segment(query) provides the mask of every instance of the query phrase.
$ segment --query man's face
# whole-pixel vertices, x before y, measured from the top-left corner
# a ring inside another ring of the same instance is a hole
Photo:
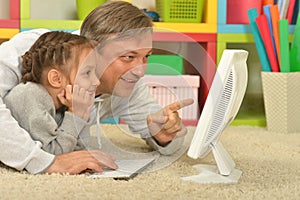
[[[112,41],[105,45],[100,54],[101,60],[100,65],[105,66],[104,72],[100,79],[101,85],[97,89],[97,94],[107,93],[126,97],[130,95],[136,83],[140,78],[144,76],[147,67],[148,57],[152,52],[152,34],[145,34],[142,38],[136,38]]]

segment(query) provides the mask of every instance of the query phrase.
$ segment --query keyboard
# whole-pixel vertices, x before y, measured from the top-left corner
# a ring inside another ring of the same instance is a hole
[[[95,173],[91,175],[90,174],[90,178],[107,178],[124,179],[128,179],[132,178],[138,174],[139,173],[140,173],[147,167],[156,159],[154,158],[148,158],[146,159],[136,159],[116,160],[116,164],[118,165],[118,169],[114,170],[110,169],[103,169],[105,170],[101,173]]]

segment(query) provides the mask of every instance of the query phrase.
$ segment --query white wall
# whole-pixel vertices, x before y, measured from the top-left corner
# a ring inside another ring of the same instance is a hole
[[[31,19],[77,19],[76,0],[31,0]]]
[[[9,19],[10,11],[9,12],[10,8],[10,5],[9,0],[0,0],[0,19]]]
[[[155,0],[131,0],[131,3],[136,6],[140,8],[141,9],[146,9],[150,11],[154,11],[155,9]]]

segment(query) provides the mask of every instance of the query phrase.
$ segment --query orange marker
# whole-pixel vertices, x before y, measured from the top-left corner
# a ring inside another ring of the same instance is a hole
[[[278,5],[272,5],[270,8],[272,22],[273,34],[275,42],[276,52],[277,53],[278,63],[280,63],[280,46],[279,29],[278,25],[279,23],[279,14]]]

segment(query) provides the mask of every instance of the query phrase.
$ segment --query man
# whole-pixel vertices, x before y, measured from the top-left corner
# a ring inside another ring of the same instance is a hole
[[[147,92],[146,87],[139,84],[139,79],[145,74],[147,58],[151,53],[152,45],[152,22],[143,12],[129,3],[118,1],[103,4],[97,8],[84,20],[80,34],[100,42],[99,52],[103,61],[102,65],[106,68],[100,80],[101,84],[96,93],[104,100],[102,106],[100,119],[117,115],[126,122],[134,133],[139,133],[146,140],[149,145],[163,154],[170,154],[179,149],[182,143],[182,137],[186,134],[187,130],[181,123],[177,110],[192,103],[192,100],[177,102],[158,111],[157,105]],[[109,155],[98,150],[86,151],[78,151],[60,155],[56,157],[41,150],[41,143],[32,140],[27,132],[20,128],[1,99],[18,83],[21,76],[20,58],[30,47],[39,36],[49,30],[39,29],[21,33],[0,46],[0,129],[0,160],[5,164],[19,170],[25,169],[31,173],[65,173],[76,174],[86,169],[90,169],[101,172],[103,167],[117,168],[113,158]]]

